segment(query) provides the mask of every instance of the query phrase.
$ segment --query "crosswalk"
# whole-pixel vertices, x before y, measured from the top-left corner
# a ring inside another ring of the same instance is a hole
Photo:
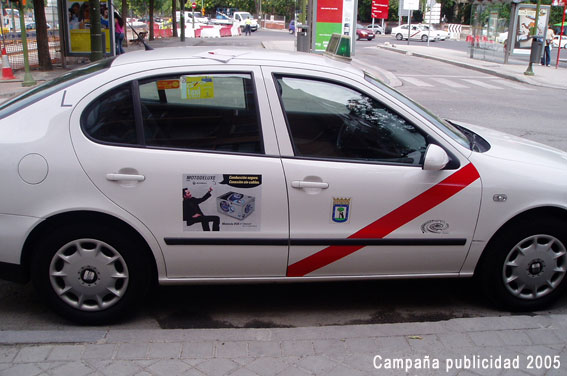
[[[521,83],[499,78],[486,78],[455,76],[447,76],[401,75],[397,77],[402,80],[404,85],[422,88],[437,88],[444,87],[459,90],[473,88],[479,88],[498,91],[499,90],[507,90],[512,89],[520,91],[532,91],[536,89]]]

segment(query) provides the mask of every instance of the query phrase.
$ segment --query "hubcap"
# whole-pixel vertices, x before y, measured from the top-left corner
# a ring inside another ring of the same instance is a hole
[[[507,290],[517,297],[528,300],[540,298],[550,293],[557,288],[565,276],[567,269],[567,252],[564,244],[555,237],[548,235],[534,235],[523,240],[513,247],[509,253],[504,263],[502,277]]]
[[[59,297],[70,306],[85,311],[98,311],[103,310],[117,303],[124,295],[128,286],[129,276],[126,263],[118,251],[111,246],[99,240],[89,239],[81,239],[70,242],[57,251],[51,261],[49,272],[51,286]]]

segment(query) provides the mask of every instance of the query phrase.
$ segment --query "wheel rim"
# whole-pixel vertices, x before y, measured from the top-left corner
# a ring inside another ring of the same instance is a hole
[[[128,269],[126,263],[118,251],[111,246],[99,240],[91,239],[79,239],[66,244],[57,251],[52,259],[49,270],[49,274],[51,286],[62,301],[75,308],[84,311],[101,311],[114,305],[123,297],[127,290],[129,279]]]
[[[566,257],[567,252],[563,243],[553,236],[547,235],[534,235],[523,240],[514,246],[506,258],[504,264],[502,277],[507,290],[515,296],[522,299],[531,300],[537,299],[549,294],[556,289],[564,278],[566,273]]]
[[[403,38],[402,34],[397,34],[396,37],[397,40],[402,40]]]

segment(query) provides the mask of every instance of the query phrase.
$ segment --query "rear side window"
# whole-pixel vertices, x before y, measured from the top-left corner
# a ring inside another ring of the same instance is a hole
[[[128,83],[99,96],[84,112],[82,118],[83,131],[95,141],[149,147],[263,154],[263,145],[256,97],[251,74],[244,73],[209,74],[161,76]]]
[[[132,145],[137,143],[137,129],[134,114],[134,110],[131,84],[125,84],[114,89],[97,98],[94,102],[89,105],[83,116],[83,129],[90,137],[98,141],[111,143],[126,144]]]

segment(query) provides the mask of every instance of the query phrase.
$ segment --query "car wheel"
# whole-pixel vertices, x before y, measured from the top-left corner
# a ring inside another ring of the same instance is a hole
[[[428,36],[426,35],[422,35],[421,40],[421,41],[426,42],[428,41]]]
[[[399,40],[403,40],[403,35],[401,33],[397,33],[399,34],[396,34],[396,39]]]
[[[38,292],[56,312],[70,320],[82,324],[97,325],[112,322],[122,318],[148,289],[150,280],[150,269],[141,245],[131,240],[124,234],[110,227],[90,224],[81,226],[77,224],[51,233],[42,239],[32,261],[32,280]]]
[[[485,251],[486,255],[481,262],[479,273],[485,293],[498,305],[514,311],[529,311],[542,309],[554,302],[564,289],[567,283],[567,234],[564,230],[567,225],[567,221],[555,218],[532,221],[519,221],[499,232],[490,242]]]

